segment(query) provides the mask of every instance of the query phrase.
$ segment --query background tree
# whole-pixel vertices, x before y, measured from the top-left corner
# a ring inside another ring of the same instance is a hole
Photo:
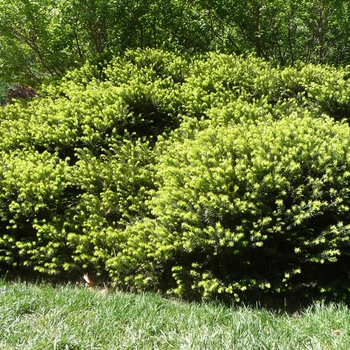
[[[185,52],[191,55],[211,51],[241,54],[254,53],[258,56],[281,65],[294,65],[297,61],[334,64],[348,64],[350,60],[349,39],[350,35],[349,4],[348,0],[338,0],[330,2],[326,0],[302,0],[297,2],[290,0],[199,0],[193,1],[181,0],[44,0],[39,2],[32,0],[0,0],[0,80],[8,82],[25,83],[34,86],[49,78],[60,76],[70,69],[80,66],[87,61],[100,63],[122,53],[131,48],[161,48],[172,51]]]
[[[349,1],[341,0],[330,2],[326,0],[296,2],[291,0],[247,0],[243,1],[225,0],[220,0],[212,2],[205,0],[202,3],[204,7],[210,10],[216,22],[216,43],[220,50],[239,53],[255,52],[258,56],[266,59],[273,60],[282,65],[292,65],[297,61],[318,63],[347,64],[349,60],[349,38],[350,34],[349,17]]]
[[[49,0],[44,0],[40,2],[29,0],[14,0],[10,1],[0,0],[0,53],[1,75],[1,79],[19,82],[23,82],[33,85],[40,83],[45,77],[52,76],[62,75],[68,67],[72,66],[75,60],[72,52],[68,50],[69,38],[64,26],[61,22],[61,16],[57,7],[55,7],[53,2]]]
[[[206,12],[197,3],[186,0],[149,0],[145,1],[137,0],[58,0],[53,2],[49,0],[38,2],[31,0],[13,0],[9,1],[0,0],[0,57],[1,71],[0,80],[26,83],[33,86],[37,85],[47,78],[60,76],[69,69],[80,66],[88,60],[97,63],[123,52],[129,48],[162,48],[173,50],[187,51],[191,53],[208,51],[212,41],[211,32],[208,28],[209,24],[203,19]]]

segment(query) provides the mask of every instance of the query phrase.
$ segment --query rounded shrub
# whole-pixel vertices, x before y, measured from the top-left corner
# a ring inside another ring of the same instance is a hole
[[[338,121],[347,117],[349,84],[347,69],[308,65],[280,69],[260,59],[210,53],[187,60],[175,54],[157,50],[133,50],[111,60],[107,67],[97,67],[90,64],[71,72],[63,79],[42,87],[38,96],[28,101],[19,101],[0,109],[0,228],[0,269],[21,268],[46,274],[62,274],[68,278],[75,272],[91,271],[114,279],[120,287],[163,290],[190,298],[225,298],[236,300],[278,295],[283,297],[319,293],[330,296],[347,292],[349,209],[349,126]]]
[[[152,216],[136,223],[115,235],[115,241],[119,252],[107,262],[112,275],[122,284],[129,287],[166,289],[183,297],[226,298],[233,300],[248,300],[269,296],[303,296],[321,293],[328,297],[347,292],[349,287],[348,274],[350,243],[350,160],[348,151],[350,144],[350,130],[346,125],[336,124],[329,118],[321,119],[290,116],[278,121],[210,128],[197,133],[194,138],[170,143],[161,156],[157,165],[157,189],[149,203]]]
[[[148,142],[140,140],[134,143],[126,139],[122,145],[113,145],[105,156],[97,158],[87,149],[80,149],[78,157],[78,161],[72,169],[72,184],[82,192],[77,198],[72,209],[73,215],[67,221],[67,233],[66,240],[72,250],[71,254],[75,265],[85,270],[106,276],[106,261],[113,256],[118,248],[113,239],[119,231],[148,215],[149,210],[145,203],[150,197],[150,191],[154,189],[154,167],[155,157]]]
[[[40,153],[30,150],[9,152],[8,154],[0,152],[0,184],[1,188],[0,203],[0,272],[7,269],[23,271],[25,269],[47,274],[55,274],[62,270],[63,265],[70,261],[72,252],[66,241],[64,224],[72,199],[77,194],[71,192],[70,188],[68,160],[63,161],[47,152]]]

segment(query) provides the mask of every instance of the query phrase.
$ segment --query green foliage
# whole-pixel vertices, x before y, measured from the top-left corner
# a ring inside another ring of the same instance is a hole
[[[105,60],[110,60],[113,55],[125,52],[127,49],[146,48],[158,49],[162,48],[193,53],[207,51],[214,36],[209,29],[211,24],[205,20],[206,12],[198,3],[189,2],[185,0],[178,1],[152,0],[144,1],[134,0],[114,1],[107,0],[97,1],[75,0],[41,1],[39,5],[36,1],[5,0],[0,2],[0,57],[1,75],[4,80],[24,83],[34,86],[54,77],[61,76],[70,69],[82,65],[87,61],[103,65]]]
[[[80,67],[89,61],[100,66],[117,54],[121,54],[130,49],[144,48],[162,49],[185,53],[192,55],[211,51],[249,55],[253,53],[257,56],[274,62],[281,65],[294,65],[300,62],[345,65],[350,62],[349,39],[350,27],[349,14],[349,3],[345,0],[328,1],[321,0],[313,1],[305,0],[297,2],[290,0],[249,0],[245,1],[221,0],[210,1],[204,0],[193,1],[183,0],[58,0],[54,1],[46,0],[39,1],[27,0],[0,0],[0,80],[29,85],[35,87],[45,81],[60,77],[73,68]]]
[[[210,128],[198,133],[193,140],[171,143],[161,157],[157,166],[158,189],[149,203],[153,217],[128,228],[125,233],[122,249],[115,259],[115,268],[120,278],[127,271],[126,283],[144,288],[147,283],[159,287],[165,280],[172,287],[174,292],[184,297],[231,297],[237,301],[265,293],[286,295],[299,289],[304,293],[314,289],[323,292],[326,285],[332,293],[341,285],[350,288],[346,282],[349,244],[349,192],[350,168],[348,154],[350,129],[346,126],[334,124],[330,119],[300,118],[292,116],[273,123],[262,122],[255,125],[240,125]],[[331,266],[333,262],[337,267],[336,273]]]
[[[146,215],[145,200],[149,196],[148,191],[154,187],[151,166],[155,161],[151,151],[157,135],[174,128],[179,122],[176,115],[171,113],[171,98],[175,96],[177,85],[167,73],[156,73],[155,66],[161,67],[164,63],[174,58],[174,79],[176,79],[177,61],[181,63],[181,59],[167,54],[144,52],[129,53],[133,58],[123,60],[130,65],[130,75],[118,76],[124,70],[118,59],[106,69],[104,82],[94,66],[89,65],[69,74],[62,82],[49,85],[42,90],[43,97],[27,102],[18,102],[8,106],[1,111],[1,126],[0,131],[2,138],[1,150],[5,169],[18,162],[31,173],[36,166],[37,158],[44,156],[54,164],[57,160],[64,162],[67,171],[60,177],[53,171],[52,176],[57,178],[57,190],[61,191],[62,201],[56,204],[55,210],[51,210],[48,198],[34,191],[32,195],[16,195],[8,182],[3,182],[4,237],[1,242],[4,261],[14,265],[30,265],[36,270],[49,274],[89,267],[103,274],[106,251],[112,255],[113,249],[104,237]],[[39,181],[35,176],[31,177],[20,169],[13,173],[5,172],[13,182],[24,188],[37,188]],[[61,253],[50,250],[49,257],[42,257],[39,252],[56,234],[64,240],[56,243],[57,248],[67,247],[65,257],[61,259]],[[48,218],[35,209],[45,205],[51,214]],[[144,59],[143,72],[138,70],[137,61]],[[47,185],[43,190],[50,192],[49,177]],[[30,241],[17,243],[22,236]],[[36,196],[40,196],[40,206],[36,201]],[[113,80],[115,75],[119,77],[118,81]],[[20,212],[14,216],[14,210]],[[13,193],[14,198],[8,202]],[[33,159],[27,155],[33,154]]]
[[[2,234],[0,238],[1,253],[0,262],[15,267],[29,266],[33,270],[55,274],[65,262],[70,260],[70,250],[67,248],[63,218],[71,199],[66,191],[69,185],[68,177],[69,169],[66,161],[58,159],[57,155],[52,155],[47,152],[39,153],[29,150],[7,152],[1,152],[1,210],[1,226]]]
[[[5,104],[6,100],[6,95],[8,90],[11,86],[10,84],[0,81],[0,106],[3,106]]]
[[[106,263],[118,248],[114,243],[113,237],[121,230],[146,216],[149,212],[145,202],[150,196],[150,190],[154,188],[153,171],[154,156],[147,142],[133,142],[125,140],[122,146],[114,145],[110,151],[103,157],[97,158],[86,149],[78,150],[78,160],[72,174],[74,184],[82,192],[74,208],[74,215],[70,223],[70,230],[67,237],[68,244],[74,248],[73,260],[85,269],[94,270],[101,274],[106,274]]]
[[[177,80],[183,80],[183,72],[181,68],[186,62],[172,54],[166,54],[162,57],[161,51],[147,51],[143,53],[136,51],[124,59],[117,59],[110,64],[101,75],[95,66],[87,65],[81,69],[70,73],[59,83],[51,84],[43,87],[41,93],[46,98],[39,98],[25,104],[25,108],[20,103],[9,106],[3,111],[1,116],[2,122],[0,132],[3,141],[0,148],[5,150],[32,147],[39,151],[46,150],[50,152],[58,152],[61,158],[70,157],[72,162],[76,161],[75,148],[81,148],[86,147],[97,155],[103,153],[103,149],[108,149],[110,145],[125,137],[134,139],[145,137],[150,140],[163,133],[171,131],[179,125],[179,118],[176,112],[179,86]],[[173,59],[173,64],[168,67],[166,63]],[[143,59],[144,63],[137,61]]]
[[[297,2],[290,0],[264,0],[260,1],[252,0],[244,1],[220,0],[210,2],[206,1],[204,6],[215,14],[216,26],[214,30],[216,37],[220,37],[222,41],[216,40],[215,43],[219,45],[220,49],[241,54],[245,53],[254,52],[260,57],[277,62],[282,65],[293,65],[298,62],[328,63],[343,64],[349,62],[348,40],[349,28],[349,19],[347,15],[349,8],[349,2],[342,0],[329,2],[324,0],[314,1],[305,0]]]
[[[212,53],[190,58],[161,50],[136,49],[114,58],[104,67],[89,63],[77,70],[72,70],[61,80],[42,86],[37,97],[27,101],[19,101],[0,109],[0,187],[0,268],[2,273],[8,269],[69,277],[89,271],[114,280],[121,288],[158,290],[190,298],[219,298],[235,300],[251,300],[263,297],[289,297],[321,294],[327,297],[341,297],[348,291],[347,274],[349,243],[349,142],[349,69],[301,64],[297,67],[279,68],[258,58]]]
[[[1,33],[0,38],[0,53],[1,77],[5,80],[35,86],[48,77],[62,75],[71,64],[70,54],[67,50],[67,38],[65,32],[65,26],[61,23],[59,10],[53,7],[52,1],[46,0],[39,2],[30,0],[20,1],[16,0],[6,1],[0,1],[0,29]]]

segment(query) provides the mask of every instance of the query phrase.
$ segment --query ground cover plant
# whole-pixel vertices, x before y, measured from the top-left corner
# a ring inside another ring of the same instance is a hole
[[[220,299],[230,302],[265,300],[306,300],[320,298],[348,301],[349,229],[349,187],[350,165],[348,156],[350,129],[348,124],[349,92],[349,69],[300,64],[296,67],[279,68],[259,58],[210,53],[190,58],[164,50],[129,50],[104,66],[89,64],[70,72],[61,80],[42,86],[35,97],[10,104],[0,111],[0,187],[0,263],[1,275],[7,272],[74,279],[86,272],[115,282],[119,289],[160,292],[189,299]]]
[[[347,349],[350,339],[350,313],[347,307],[342,304],[317,304],[293,313],[271,311],[254,306],[228,307],[216,303],[191,304],[172,299],[165,299],[155,294],[139,294],[115,292],[111,293],[66,285],[55,288],[47,284],[10,283],[2,281],[0,288],[0,346],[4,349],[126,349],[202,349],[206,348],[227,349],[335,349]]]

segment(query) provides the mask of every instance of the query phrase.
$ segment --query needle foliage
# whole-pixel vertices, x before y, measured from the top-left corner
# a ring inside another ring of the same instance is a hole
[[[42,86],[36,98],[11,104],[0,110],[0,266],[2,274],[8,270],[69,278],[87,271],[115,281],[120,288],[136,290],[156,290],[190,299],[209,298],[242,301],[266,298],[303,298],[319,296],[348,301],[349,232],[350,130],[348,123],[350,94],[349,69],[301,64],[297,67],[279,68],[258,58],[212,53],[191,58],[160,50],[129,50],[103,67],[90,64],[68,73],[62,80]]]

